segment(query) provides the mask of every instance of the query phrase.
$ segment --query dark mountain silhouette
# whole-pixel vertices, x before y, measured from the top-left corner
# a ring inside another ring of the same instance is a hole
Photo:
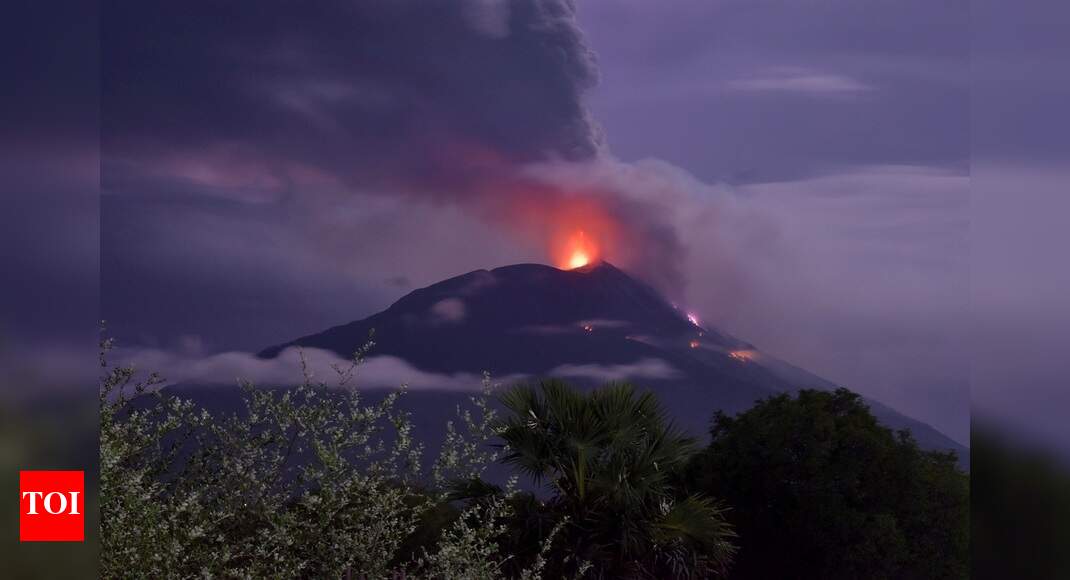
[[[376,315],[263,350],[258,356],[271,359],[290,346],[325,349],[347,357],[365,343],[374,328],[375,354],[397,356],[423,371],[436,373],[489,372],[496,376],[561,377],[583,386],[592,386],[630,374],[628,381],[654,391],[680,424],[698,435],[704,434],[716,409],[732,413],[748,408],[759,398],[803,388],[834,389],[835,384],[764,353],[748,343],[717,331],[696,325],[655,290],[604,261],[568,272],[544,265],[525,264],[475,271],[414,291]],[[956,450],[966,465],[969,451],[933,428],[870,399],[872,412],[891,429],[909,429],[924,449]],[[440,407],[452,398],[447,392],[411,392],[416,407]]]

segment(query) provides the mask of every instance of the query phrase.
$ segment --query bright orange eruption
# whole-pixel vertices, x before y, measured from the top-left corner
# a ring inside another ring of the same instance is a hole
[[[633,228],[626,227],[614,210],[617,206],[616,195],[596,189],[571,188],[534,182],[502,183],[511,193],[505,197],[505,203],[494,208],[505,227],[529,241],[542,243],[547,263],[564,270],[573,270],[591,266],[609,258],[619,265],[627,268],[633,265],[635,256],[640,254],[640,241]]]
[[[559,259],[559,267],[563,269],[576,269],[589,265],[597,259],[598,254],[597,247],[585,233],[581,230],[569,237],[563,246],[564,251],[561,259]]]
[[[575,250],[569,260],[569,269],[573,269],[582,267],[588,264],[590,260],[586,253],[581,250]]]

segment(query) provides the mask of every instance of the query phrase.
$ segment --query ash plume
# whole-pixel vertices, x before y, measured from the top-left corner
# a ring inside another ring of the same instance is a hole
[[[572,0],[476,1],[423,2],[414,0],[357,2],[268,0],[252,10],[232,3],[201,2],[152,5],[136,2],[111,3],[106,18],[110,25],[104,39],[103,186],[109,196],[205,196],[252,206],[317,204],[319,198],[351,194],[390,195],[455,206],[534,246],[551,247],[564,230],[583,229],[598,237],[609,258],[667,291],[678,293],[682,285],[683,246],[662,200],[623,191],[617,183],[571,180],[569,175],[619,171],[582,99],[597,80],[596,60],[576,22]]]

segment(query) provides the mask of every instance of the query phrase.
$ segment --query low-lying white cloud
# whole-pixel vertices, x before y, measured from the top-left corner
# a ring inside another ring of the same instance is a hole
[[[482,374],[477,372],[436,373],[420,370],[401,358],[390,356],[370,357],[354,368],[352,361],[323,349],[290,347],[273,359],[264,359],[247,352],[227,352],[204,356],[163,349],[121,349],[113,358],[117,364],[133,365],[142,373],[156,372],[169,384],[235,384],[240,381],[249,381],[258,386],[279,386],[296,385],[302,381],[301,359],[302,353],[312,380],[338,386],[341,376],[352,374],[345,385],[368,389],[393,389],[403,385],[412,390],[476,391],[482,388]],[[616,381],[642,379],[668,379],[680,376],[677,370],[661,359],[645,358],[629,364],[604,365],[598,364],[563,364],[541,375],[546,377],[594,379],[600,381]],[[496,384],[512,384],[531,378],[525,373],[491,377]]]
[[[556,367],[546,374],[557,377],[573,377],[588,378],[603,381],[618,381],[640,379],[667,379],[679,377],[679,373],[676,369],[663,360],[654,358],[644,358],[634,363],[613,365],[587,364],[567,364]]]
[[[443,374],[421,371],[402,359],[391,356],[369,357],[355,369],[352,362],[330,351],[312,348],[299,349],[294,347],[285,350],[275,359],[263,359],[246,352],[227,352],[206,356],[193,356],[174,351],[155,349],[124,349],[115,358],[119,364],[133,364],[141,371],[159,373],[169,384],[186,383],[214,384],[231,383],[246,380],[261,386],[277,386],[294,385],[302,382],[301,359],[302,352],[313,379],[330,385],[339,384],[339,371],[345,373],[353,368],[352,377],[346,384],[362,388],[387,389],[404,385],[413,390],[446,390],[475,391],[481,389],[482,375],[478,373],[461,373]],[[522,379],[521,374],[494,378],[495,382],[510,383]]]
[[[437,302],[430,308],[431,324],[447,324],[462,322],[466,316],[466,307],[463,300],[456,298],[447,298]]]

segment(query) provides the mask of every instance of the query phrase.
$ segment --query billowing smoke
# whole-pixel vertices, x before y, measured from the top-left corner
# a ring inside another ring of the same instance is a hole
[[[681,288],[682,247],[665,206],[657,195],[632,195],[621,187],[621,172],[634,171],[613,162],[583,102],[584,93],[598,81],[595,59],[576,23],[572,0],[310,1],[267,0],[254,6],[215,2],[152,3],[122,2],[109,4],[104,48],[104,185],[106,193],[134,195],[151,192],[182,196],[192,192],[250,204],[314,203],[317,195],[384,194],[452,205],[530,243],[543,246],[550,262],[562,239],[582,230],[600,246],[602,256],[634,271],[666,290]]]

